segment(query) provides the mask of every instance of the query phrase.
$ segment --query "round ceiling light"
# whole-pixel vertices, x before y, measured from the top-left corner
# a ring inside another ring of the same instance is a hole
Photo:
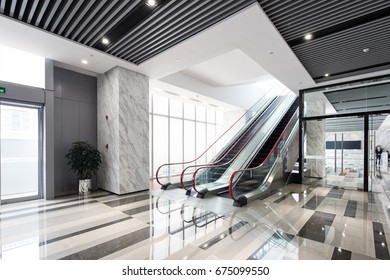
[[[109,39],[108,39],[104,37],[102,38],[102,42],[104,45],[108,45],[110,43]]]
[[[88,64],[88,61],[84,59],[80,61],[83,63],[81,64]]]
[[[365,53],[367,53],[371,50],[368,48],[364,48],[363,51]]]
[[[305,35],[304,38],[306,40],[311,40],[313,37],[313,35],[309,33]]]
[[[325,77],[329,77],[330,74],[329,73],[325,73],[324,75]]]
[[[147,5],[152,7],[156,6],[157,2],[156,0],[147,0],[146,3]]]

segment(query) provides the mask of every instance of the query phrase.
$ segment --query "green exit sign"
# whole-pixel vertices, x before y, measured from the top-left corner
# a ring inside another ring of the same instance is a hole
[[[6,93],[6,88],[2,87],[0,87],[0,94],[2,94]]]

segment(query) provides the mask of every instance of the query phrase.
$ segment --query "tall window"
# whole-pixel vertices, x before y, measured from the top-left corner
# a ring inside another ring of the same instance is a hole
[[[167,163],[182,163],[194,160],[198,156],[202,154],[223,132],[223,111],[218,108],[198,102],[193,101],[162,92],[151,93],[150,120],[151,124],[150,131],[150,146],[151,156],[150,177],[154,178],[158,167]],[[207,153],[207,157],[203,157],[198,163],[205,163],[211,160],[217,151],[217,148],[213,148]],[[171,175],[180,173],[186,166],[180,164],[172,166],[170,170]]]

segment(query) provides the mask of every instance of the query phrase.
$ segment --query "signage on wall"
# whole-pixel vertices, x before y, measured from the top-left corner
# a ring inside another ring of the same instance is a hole
[[[6,88],[4,87],[0,87],[0,94],[2,94],[6,93]]]

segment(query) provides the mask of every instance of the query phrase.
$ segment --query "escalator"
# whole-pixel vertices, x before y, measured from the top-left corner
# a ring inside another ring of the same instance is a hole
[[[265,108],[261,113],[254,117],[250,125],[243,131],[238,134],[238,137],[234,138],[228,146],[224,149],[222,153],[213,160],[211,164],[202,165],[202,174],[198,174],[197,180],[195,181],[196,185],[206,181],[210,183],[216,181],[223,175],[230,165],[239,154],[245,145],[254,135],[260,129],[263,124],[275,110],[279,105],[283,98],[284,97],[275,97]],[[193,182],[190,180],[182,183],[183,187],[187,190],[191,190]],[[192,167],[201,167],[199,166],[189,166]]]
[[[263,146],[250,163],[247,168],[235,171],[230,178],[229,191],[229,195],[234,201],[234,206],[243,206],[252,201],[269,195],[278,189],[284,186],[289,179],[294,168],[298,155],[298,103],[298,99],[296,99],[274,130]]]
[[[203,167],[198,169],[194,174],[193,187],[198,193],[198,197],[203,198],[208,194],[221,195],[228,196],[229,184],[234,183],[236,193],[241,194],[251,190],[255,186],[259,184],[261,180],[267,176],[268,171],[263,167],[255,177],[251,172],[239,174],[237,173],[232,183],[230,176],[238,170],[255,167],[262,163],[267,156],[277,140],[285,129],[291,118],[297,110],[298,104],[298,100],[294,94],[294,97],[290,97],[285,100],[280,101],[269,113],[265,119],[257,125],[248,141],[240,145],[241,149],[235,154],[231,153],[228,155],[226,161],[230,164],[219,164],[206,169]]]

